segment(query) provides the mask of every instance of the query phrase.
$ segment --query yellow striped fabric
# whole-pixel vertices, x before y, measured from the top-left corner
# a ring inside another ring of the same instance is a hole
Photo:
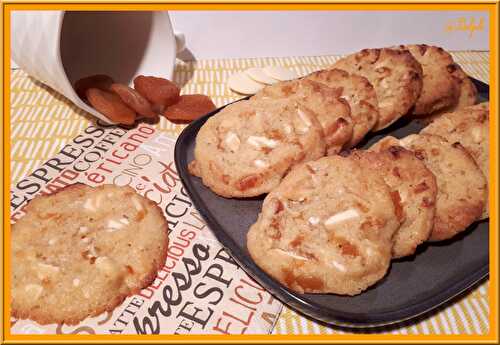
[[[91,116],[76,107],[61,95],[26,75],[22,70],[12,70],[11,76],[11,176],[13,184],[58,152],[63,146],[94,121]],[[203,60],[194,62],[177,61],[174,80],[181,87],[184,94],[201,93],[211,96],[218,107],[243,97],[229,90],[226,84],[229,76],[250,67],[277,65],[289,67],[301,75],[320,69],[332,64],[339,56],[329,56]],[[486,334],[489,330],[489,307],[488,282],[484,282],[464,295],[453,300],[433,313],[395,328],[387,327],[381,329],[361,331],[367,333],[424,334]],[[274,334],[340,334],[350,331],[343,329],[325,326],[309,319],[285,307],[274,329]],[[468,74],[487,83],[489,79],[489,52],[467,52],[452,52],[455,59]],[[185,126],[172,124],[163,117],[157,126],[164,132],[175,138]]]

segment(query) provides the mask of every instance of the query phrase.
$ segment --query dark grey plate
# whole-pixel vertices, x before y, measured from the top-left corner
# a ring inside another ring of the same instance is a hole
[[[330,294],[299,294],[288,289],[262,271],[251,259],[246,248],[246,233],[251,224],[255,222],[260,211],[263,198],[245,199],[226,199],[215,194],[203,185],[200,179],[192,176],[188,173],[187,164],[193,160],[193,153],[197,132],[207,119],[221,109],[218,109],[188,126],[178,138],[175,149],[175,162],[182,181],[192,200],[218,239],[245,271],[281,301],[303,313],[321,321],[341,326],[358,327],[370,327],[391,324],[406,320],[431,310],[464,291],[489,274],[489,224],[487,220],[473,224],[467,231],[451,240],[434,244],[426,244],[419,246],[417,254],[411,257],[393,261],[390,271],[385,278],[368,290],[357,296],[349,297]],[[359,147],[367,147],[388,134],[399,137],[418,132],[423,127],[419,122],[403,118],[384,131],[368,137]],[[489,86],[474,79],[479,92],[481,101],[489,100]]]

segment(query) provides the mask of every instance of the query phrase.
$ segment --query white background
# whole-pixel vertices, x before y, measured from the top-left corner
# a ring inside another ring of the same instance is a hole
[[[187,47],[196,59],[283,56],[323,55],[332,54],[344,54],[364,48],[387,46],[403,43],[423,43],[439,45],[451,50],[489,50],[488,25],[488,12],[428,11],[411,12],[407,11],[232,11],[171,11],[170,16],[175,30],[185,33]],[[484,29],[476,32],[470,37],[468,32],[461,31],[447,32],[445,28],[450,21],[455,22],[464,17],[469,24],[473,17],[477,25],[481,16],[484,20]]]
[[[356,51],[363,48],[387,46],[404,43],[424,43],[438,45],[450,50],[489,50],[489,18],[487,12],[472,11],[311,11],[169,11],[174,30],[185,33],[187,50],[178,56],[183,60],[198,59],[260,57],[302,56],[344,54]],[[474,32],[471,37],[470,32],[460,31],[449,32],[445,29],[450,22],[455,25],[463,17],[468,24],[473,19],[477,25],[482,17],[484,24],[483,30]],[[12,68],[17,66],[12,61]]]

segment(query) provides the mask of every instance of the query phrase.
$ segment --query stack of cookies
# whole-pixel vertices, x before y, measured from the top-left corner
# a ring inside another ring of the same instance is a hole
[[[392,259],[413,255],[418,245],[426,241],[446,240],[463,231],[474,222],[487,216],[488,136],[488,104],[475,105],[477,92],[474,85],[448,53],[441,48],[424,45],[410,45],[378,49],[366,49],[341,59],[329,68],[297,80],[281,82],[264,88],[248,100],[231,104],[207,120],[196,138],[195,159],[189,167],[191,173],[202,178],[204,184],[220,196],[244,198],[267,194],[257,221],[248,231],[247,244],[250,255],[262,269],[291,289],[300,292],[357,295],[384,277]],[[427,117],[431,123],[420,133],[399,139],[386,137],[367,150],[352,150],[370,132],[384,129],[403,117]]]

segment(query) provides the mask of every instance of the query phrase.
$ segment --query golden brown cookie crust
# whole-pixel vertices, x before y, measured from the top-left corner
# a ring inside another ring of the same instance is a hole
[[[228,106],[207,120],[198,133],[194,154],[196,162],[189,170],[202,178],[202,182],[214,192],[225,197],[251,197],[267,193],[277,186],[289,169],[296,164],[324,156],[326,147],[323,130],[314,113],[299,103],[293,100],[279,99],[281,100],[257,100],[239,101]]]
[[[433,118],[432,122],[420,132],[422,133],[438,135],[445,138],[449,143],[459,142],[468,152],[472,156],[484,175],[489,184],[489,111],[488,102],[460,109],[454,112],[449,113],[445,113]],[[485,208],[482,218],[488,218],[488,207]]]
[[[351,115],[353,122],[353,132],[352,137],[345,147],[350,148],[358,144],[371,129],[376,125],[379,116],[377,96],[371,83],[365,77],[339,69],[334,68],[318,71],[310,74],[305,78],[322,83],[330,87],[338,89],[341,93],[341,97],[347,101],[351,110]]]
[[[356,151],[364,163],[370,168],[380,172],[388,186],[399,193],[401,209],[401,225],[394,237],[393,258],[398,258],[414,254],[416,247],[429,238],[434,222],[437,187],[434,175],[425,165],[422,161],[415,157],[414,153],[396,145],[389,145],[383,148],[380,144],[372,146],[372,151]]]
[[[450,110],[457,110],[466,107],[471,106],[476,104],[477,100],[477,89],[472,81],[459,65],[455,63],[452,69],[454,69],[453,74],[458,81],[460,86],[460,91],[458,100],[454,106]]]
[[[400,145],[415,152],[416,157],[423,160],[427,167],[435,175],[438,188],[436,203],[436,212],[433,229],[429,241],[438,241],[448,239],[465,230],[470,225],[481,217],[485,206],[487,195],[487,181],[472,157],[459,142],[451,143],[442,137],[428,134],[421,134],[417,135],[411,135],[400,140]]]
[[[381,49],[364,49],[359,52],[346,56],[335,63],[333,67],[345,70],[351,73],[355,73],[366,77],[373,86],[377,95],[379,111],[379,118],[374,130],[380,130],[388,126],[410,111],[420,95],[422,88],[422,67],[409,51],[398,49],[383,48]]]
[[[289,288],[301,293],[331,293],[351,295],[358,294],[381,279],[386,273],[390,263],[392,244],[392,237],[399,225],[396,215],[390,189],[379,175],[363,168],[353,157],[331,156],[302,164],[292,169],[279,186],[272,191],[264,200],[262,211],[256,223],[252,225],[247,235],[247,246],[252,259],[266,272]]]
[[[293,99],[302,104],[306,107],[314,112],[323,129],[328,154],[335,154],[341,151],[344,145],[351,140],[353,133],[353,122],[351,118],[351,112],[349,104],[341,97],[340,90],[332,88],[321,83],[307,79],[297,79],[297,80],[282,82],[265,87],[250,99],[256,100],[263,99]]]
[[[441,47],[420,44],[418,45],[402,45],[398,47],[401,49],[407,49],[421,65],[423,70],[423,85],[421,93],[413,109],[412,115],[427,115],[443,109],[449,108],[458,102],[460,91],[460,83],[454,74],[454,62],[452,56]]]
[[[111,311],[127,297],[136,293],[151,283],[165,262],[168,243],[168,227],[162,212],[154,202],[139,195],[132,188],[103,185],[95,188],[80,184],[75,184],[48,196],[38,196],[27,205],[25,216],[12,226],[11,241],[12,248],[11,303],[13,317],[31,319],[41,324],[57,323],[76,324],[87,317],[96,316],[105,311]]]

